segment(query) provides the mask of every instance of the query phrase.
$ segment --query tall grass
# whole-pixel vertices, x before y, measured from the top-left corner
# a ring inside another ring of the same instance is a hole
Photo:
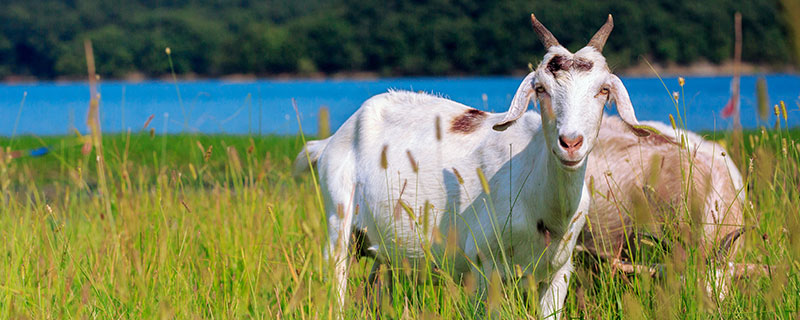
[[[67,318],[212,318],[331,318],[335,309],[335,298],[329,282],[331,266],[321,260],[321,245],[327,240],[324,214],[320,211],[311,177],[297,180],[290,176],[291,161],[302,144],[299,138],[230,136],[120,134],[103,136],[110,208],[107,212],[98,184],[95,154],[82,155],[78,139],[70,137],[16,137],[14,144],[20,148],[54,147],[47,157],[10,159],[7,147],[0,163],[0,226],[2,233],[0,276],[0,317]],[[737,280],[727,299],[721,302],[706,296],[702,283],[706,276],[700,258],[689,255],[685,261],[669,260],[663,278],[655,279],[647,275],[620,275],[606,262],[578,255],[578,267],[567,299],[565,317],[599,318],[797,318],[800,301],[800,234],[799,131],[781,130],[762,130],[745,133],[744,158],[749,200],[746,206],[746,223],[756,228],[748,233],[737,261],[771,265],[775,271],[768,276]],[[440,272],[421,275],[399,265],[384,274],[384,283],[392,283],[393,290],[384,289],[379,301],[371,303],[365,284],[371,260],[365,258],[352,263],[346,317],[381,315],[388,318],[470,318],[487,314],[480,300],[472,297],[473,282],[458,283]],[[536,305],[535,300],[495,281],[490,286],[491,315],[507,318],[530,318]],[[160,155],[162,141],[166,141],[167,153]],[[11,139],[1,138],[0,145],[9,146]]]

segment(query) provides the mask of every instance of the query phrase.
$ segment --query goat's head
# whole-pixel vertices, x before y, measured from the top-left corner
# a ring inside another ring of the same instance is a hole
[[[596,140],[603,114],[603,107],[610,101],[615,101],[621,117],[637,135],[646,136],[650,132],[639,128],[627,91],[618,77],[610,72],[601,51],[613,27],[613,21],[610,14],[606,23],[599,29],[586,46],[573,54],[561,45],[547,28],[531,14],[533,27],[547,49],[544,58],[535,71],[529,74],[520,86],[504,119],[494,126],[495,130],[502,131],[523,115],[531,97],[535,97],[540,107],[543,129],[548,148],[560,161],[565,169],[574,170],[580,167],[593,147]]]

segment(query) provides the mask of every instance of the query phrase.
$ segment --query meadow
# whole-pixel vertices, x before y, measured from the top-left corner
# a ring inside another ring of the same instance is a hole
[[[327,319],[335,317],[335,297],[330,281],[332,267],[322,259],[321,249],[327,238],[326,224],[312,175],[293,178],[290,165],[306,138],[294,136],[203,135],[199,134],[161,135],[146,131],[104,136],[101,153],[84,145],[88,138],[76,136],[33,137],[27,136],[0,138],[0,260],[0,318],[192,318]],[[667,252],[656,259],[666,267],[657,278],[646,274],[621,274],[606,261],[577,253],[578,267],[570,285],[564,317],[600,319],[741,318],[797,319],[800,314],[800,129],[777,128],[745,131],[738,155],[747,186],[745,220],[750,229],[740,241],[745,241],[735,261],[770,266],[769,274],[737,279],[725,301],[706,295],[703,284],[708,274],[704,260],[691,249],[684,261]],[[379,316],[386,319],[535,318],[536,303],[533,296],[520,293],[513,284],[493,282],[486,304],[474,297],[469,284],[463,286],[442,273],[420,275],[399,264],[390,279],[395,290],[385,291],[380,302],[371,303],[364,288],[372,260],[366,257],[351,264],[345,319]],[[12,160],[13,150],[28,150],[48,146],[50,153],[39,157],[26,155]],[[730,147],[734,142],[728,133],[706,134]]]

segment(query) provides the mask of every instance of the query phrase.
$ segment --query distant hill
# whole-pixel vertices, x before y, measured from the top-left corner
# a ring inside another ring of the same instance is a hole
[[[699,1],[677,0],[605,1],[591,0],[566,1],[548,0],[463,1],[319,0],[139,0],[119,1],[97,0],[3,0],[0,4],[0,79],[11,75],[47,78],[82,76],[86,72],[82,43],[85,38],[93,40],[98,72],[105,77],[121,77],[136,73],[151,78],[170,73],[165,48],[170,47],[176,73],[213,77],[232,74],[255,74],[259,76],[348,72],[368,72],[391,76],[414,75],[503,74],[524,69],[528,62],[535,62],[544,51],[530,27],[529,14],[533,11],[565,46],[573,50],[583,46],[610,13],[614,14],[616,27],[605,47],[610,66],[620,68],[641,64],[641,56],[653,62],[684,65],[699,61],[720,63],[730,58],[733,51],[733,15],[737,10],[743,14],[743,60],[752,64],[784,66],[792,62],[787,20],[779,0],[715,0]]]

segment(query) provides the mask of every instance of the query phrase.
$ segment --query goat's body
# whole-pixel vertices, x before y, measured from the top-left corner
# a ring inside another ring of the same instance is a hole
[[[675,227],[688,221],[685,212],[691,212],[696,224],[702,225],[700,238],[695,243],[699,245],[703,255],[717,260],[720,266],[724,266],[739,247],[740,241],[724,237],[737,233],[743,225],[743,210],[744,194],[741,174],[722,147],[691,132],[673,129],[669,126],[658,122],[641,122],[662,132],[662,136],[656,135],[645,138],[637,138],[629,135],[619,118],[606,116],[603,121],[595,150],[591,154],[586,174],[586,182],[593,180],[593,193],[588,225],[584,229],[580,243],[589,251],[602,257],[613,258],[626,243],[626,237],[636,232],[645,232],[660,238],[665,224]],[[725,286],[722,282],[722,275],[718,274],[717,284],[720,289],[720,296],[724,295]],[[681,148],[681,134],[689,150]]]
[[[377,252],[379,260],[391,263],[397,259],[408,259],[412,262],[431,262],[459,277],[469,271],[491,272],[495,270],[505,277],[506,266],[518,265],[526,273],[535,272],[535,278],[545,283],[540,291],[543,301],[543,315],[555,312],[563,301],[571,267],[571,253],[585,218],[576,213],[588,211],[588,196],[583,185],[584,166],[573,172],[562,171],[550,158],[550,151],[545,147],[539,114],[530,111],[504,132],[493,131],[491,126],[505,115],[481,112],[447,99],[420,93],[394,91],[371,98],[328,139],[309,145],[308,154],[312,161],[318,158],[318,169],[328,217],[329,241],[325,254],[337,260],[337,277],[346,275],[346,250],[352,229],[366,229],[372,252]],[[478,167],[484,173],[491,191],[485,194],[477,172]],[[308,163],[304,152],[296,161]],[[340,277],[340,291],[345,285]]]
[[[489,278],[497,273],[504,278],[520,272],[535,275],[525,280],[529,287],[538,286],[540,316],[559,318],[572,270],[571,254],[585,221],[590,199],[584,184],[588,155],[594,145],[602,117],[602,106],[613,101],[619,113],[634,134],[645,136],[650,133],[639,128],[626,88],[618,77],[610,73],[601,51],[613,26],[611,15],[585,47],[572,54],[535,17],[531,15],[532,25],[547,49],[544,60],[521,82],[506,114],[489,114],[436,96],[406,92],[391,92],[371,98],[329,139],[311,144],[298,158],[295,168],[301,170],[317,159],[329,229],[329,242],[324,254],[334,262],[340,308],[344,305],[349,241],[353,229],[366,229],[367,244],[381,262],[409,261],[416,265],[428,263],[452,273],[457,281],[470,270],[477,277],[479,293],[483,294]],[[526,112],[530,100],[535,97],[543,113]]]
[[[742,227],[742,179],[738,170],[720,145],[706,140],[692,132],[678,131],[679,135],[684,133],[690,151],[680,148],[680,137],[675,138],[675,130],[659,122],[641,122],[660,131],[663,136],[654,135],[647,138],[636,138],[627,134],[620,120],[615,117],[606,117],[600,130],[598,143],[590,158],[585,179],[592,179],[596,194],[593,198],[590,213],[590,220],[596,237],[590,237],[587,225],[583,244],[586,248],[602,256],[611,257],[633,229],[642,227],[657,235],[660,231],[660,225],[671,218],[663,215],[676,212],[687,203],[696,205],[690,210],[701,210],[704,241],[709,250],[714,247],[707,244],[720,242],[722,238]],[[633,221],[636,201],[646,201],[642,204],[653,213],[653,221]],[[602,239],[606,244],[598,243],[594,238]],[[692,199],[686,200],[687,193]],[[693,188],[688,193],[687,186]]]

